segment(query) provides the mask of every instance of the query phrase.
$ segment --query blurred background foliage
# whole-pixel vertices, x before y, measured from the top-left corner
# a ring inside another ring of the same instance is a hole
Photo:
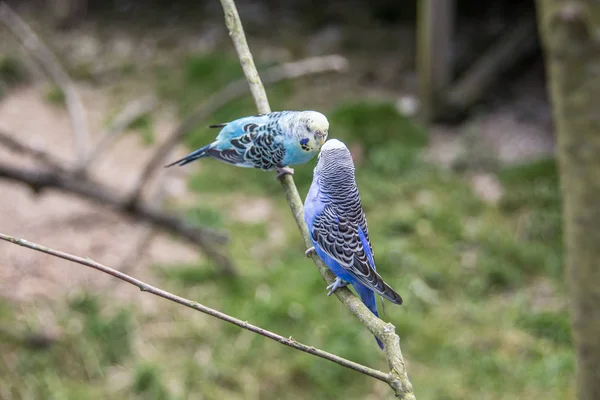
[[[560,195],[555,162],[551,157],[513,165],[474,165],[468,161],[481,156],[475,149],[449,168],[443,168],[424,157],[430,140],[429,132],[400,114],[392,100],[344,93],[335,98],[319,99],[316,107],[330,118],[330,135],[347,143],[355,158],[357,179],[368,220],[379,272],[406,300],[402,307],[388,305],[385,318],[396,325],[412,382],[418,399],[573,399],[572,378],[574,367],[562,266]],[[61,340],[45,342],[36,336],[45,326],[38,314],[43,304],[16,307],[8,301],[0,300],[0,399],[47,399],[369,399],[390,398],[386,385],[188,310],[164,303],[160,313],[148,316],[134,304],[113,301],[110,294],[79,289],[55,300],[53,309]],[[302,242],[274,174],[234,168],[210,159],[189,166],[188,186],[193,200],[181,204],[173,198],[165,206],[185,210],[190,220],[231,233],[230,254],[239,269],[239,277],[223,277],[207,262],[152,265],[153,284],[273,331],[384,371],[387,363],[370,335],[336,299],[325,296],[325,285],[304,253]],[[201,101],[228,82],[242,76],[237,60],[229,50],[182,57],[175,66],[154,66],[151,71],[160,100],[175,104],[181,117],[188,114]],[[216,132],[203,126],[256,113],[251,97],[247,96],[224,107],[186,136],[185,145],[190,150],[211,141]],[[311,99],[297,100],[307,83],[288,81],[267,88],[273,109],[310,108]],[[380,0],[366,6],[379,24],[398,23],[415,14],[412,6]],[[485,201],[472,190],[471,176],[482,171],[495,177],[504,191],[498,203]],[[304,26],[319,25],[332,7],[322,7],[320,2],[290,2],[310,15]],[[315,161],[296,168],[295,179],[302,197],[307,193]],[[5,81],[19,82],[22,74],[6,57],[0,64],[0,73]],[[153,143],[154,121],[148,116],[135,124],[149,145]],[[146,2],[157,8],[170,6],[193,10],[195,2]],[[480,2],[461,3],[461,12],[468,15]],[[55,90],[48,93],[50,103],[62,102],[60,93]],[[90,1],[90,12],[101,13],[96,2]],[[247,216],[244,221],[232,217],[234,210]],[[142,2],[114,2],[140,8]],[[251,21],[247,24],[251,33],[258,31]]]

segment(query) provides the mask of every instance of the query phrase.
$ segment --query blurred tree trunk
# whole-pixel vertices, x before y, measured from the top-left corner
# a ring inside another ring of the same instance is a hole
[[[437,109],[441,106],[439,101],[444,91],[450,83],[453,69],[452,60],[452,52],[455,4],[454,0],[419,0],[417,16],[417,69],[419,80],[419,93],[421,105],[419,113],[419,118],[422,124],[429,125],[435,117]]]
[[[557,135],[559,168],[562,188],[565,231],[567,277],[569,286],[572,327],[577,365],[576,379],[578,400],[600,400],[600,0],[537,0],[539,27],[544,46],[550,92]]]

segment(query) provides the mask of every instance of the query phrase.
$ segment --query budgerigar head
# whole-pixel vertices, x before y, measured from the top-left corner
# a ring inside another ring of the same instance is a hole
[[[298,116],[296,128],[296,134],[299,140],[299,144],[304,151],[315,153],[318,151],[326,140],[328,136],[329,123],[327,118],[321,113],[314,111],[303,111]]]
[[[317,165],[314,170],[315,174],[337,175],[338,178],[345,175],[354,177],[354,165],[351,153],[344,143],[337,139],[330,139],[322,146],[318,158]]]

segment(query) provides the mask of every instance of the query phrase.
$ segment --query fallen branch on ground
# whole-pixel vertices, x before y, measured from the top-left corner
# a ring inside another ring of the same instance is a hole
[[[287,346],[330,361],[387,383],[394,379],[391,375],[348,360],[328,352],[298,342],[292,338],[287,338],[203,305],[197,302],[186,299],[148,284],[116,270],[87,258],[80,257],[46,247],[21,239],[0,233],[0,239],[24,247],[89,267],[114,277],[137,287],[142,291],[146,292],[206,314],[278,342]]]
[[[140,221],[151,223],[156,227],[180,236],[192,244],[197,246],[227,274],[234,274],[235,270],[228,258],[215,249],[216,245],[227,241],[227,236],[211,230],[190,226],[180,219],[174,216],[161,211],[158,207],[154,207],[141,203],[130,205],[125,196],[120,196],[112,189],[106,187],[102,184],[91,180],[78,178],[67,172],[42,170],[36,170],[14,167],[0,162],[0,177],[15,181],[27,185],[37,192],[46,189],[56,189],[91,201],[101,206],[108,207],[123,214],[128,215]]]
[[[389,375],[391,379],[386,381],[393,390],[397,397],[404,400],[415,399],[411,383],[408,378],[400,346],[400,341],[393,324],[386,323],[372,314],[363,303],[346,288],[336,290],[335,294],[340,301],[356,316],[367,329],[383,342],[385,347],[384,351],[391,371]],[[252,55],[249,49],[234,0],[220,0],[224,11],[226,24],[235,47],[242,67],[260,114],[267,113],[271,111],[264,87],[254,64]],[[312,247],[308,230],[303,218],[303,204],[291,175],[284,175],[279,179],[283,188],[290,208],[304,240],[306,248]],[[314,252],[311,256],[323,278],[329,285],[336,279],[333,274]]]

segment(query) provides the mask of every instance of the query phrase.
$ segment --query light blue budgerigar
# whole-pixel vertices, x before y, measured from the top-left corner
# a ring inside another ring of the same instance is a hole
[[[293,174],[293,169],[288,165],[302,164],[307,162],[316,155],[328,136],[329,122],[323,114],[316,111],[280,111],[261,115],[245,117],[226,123],[211,125],[210,128],[222,128],[215,141],[166,166],[178,165],[182,166],[203,157],[211,157],[239,167],[258,168],[265,170],[277,170],[277,177],[286,174]]]
[[[314,250],[336,276],[335,282],[327,287],[329,295],[349,283],[352,284],[362,301],[375,315],[379,317],[375,293],[396,304],[402,304],[402,297],[385,283],[376,270],[372,246],[369,239],[367,224],[355,178],[355,169],[351,154],[344,143],[336,139],[330,139],[322,146],[314,172],[313,180],[304,204],[304,217],[308,227],[313,246],[305,252],[308,256]],[[377,340],[379,346],[383,349],[383,344]]]

